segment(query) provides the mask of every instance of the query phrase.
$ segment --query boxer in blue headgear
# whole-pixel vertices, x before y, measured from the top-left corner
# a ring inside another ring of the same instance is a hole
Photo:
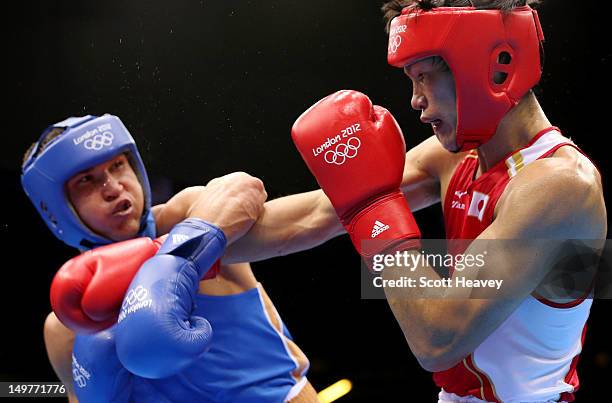
[[[243,236],[262,212],[266,194],[262,182],[244,173],[234,173],[211,181],[207,185],[184,189],[165,203],[152,207],[149,184],[144,166],[133,139],[116,116],[70,118],[49,127],[25,155],[22,182],[24,189],[52,232],[62,241],[85,252],[63,265],[53,283],[52,306],[69,307],[67,314],[50,314],[45,323],[45,341],[50,360],[57,374],[67,387],[71,401],[76,396],[81,402],[156,401],[217,401],[222,395],[224,400],[263,402],[316,402],[316,393],[305,378],[309,362],[291,337],[263,288],[256,280],[247,261],[267,249],[258,247],[252,250],[247,243],[230,251],[224,248]],[[139,291],[145,290],[153,300],[152,309],[129,309]],[[209,281],[210,265],[224,253],[221,270],[214,281]],[[76,335],[57,320],[74,319],[63,323],[74,330],[93,329],[97,333]],[[115,306],[122,306],[119,325],[112,326]],[[170,234],[166,239],[150,240],[156,234]],[[278,252],[277,245],[269,244],[268,250]],[[125,290],[135,272],[131,286],[124,298]],[[126,288],[116,291],[122,280]],[[255,238],[265,238],[260,231]],[[212,327],[215,335],[210,343]],[[112,301],[119,294],[117,305]],[[79,321],[81,326],[70,327]]]
[[[151,209],[151,190],[144,165],[133,138],[118,117],[107,114],[100,117],[89,115],[82,117],[72,117],[48,127],[42,134],[30,151],[23,166],[22,182],[23,188],[53,234],[66,243],[82,250],[110,243],[122,239],[112,239],[97,232],[84,223],[66,194],[66,183],[77,174],[119,155],[125,154],[140,183],[144,197],[142,209],[132,208],[133,201],[128,199],[113,201],[115,205],[109,213],[116,216],[120,215],[122,222],[130,218],[124,213],[128,210],[139,222],[138,236],[155,237],[155,225]],[[62,134],[46,142],[50,132],[55,129],[63,129]],[[132,238],[132,234],[125,238]]]

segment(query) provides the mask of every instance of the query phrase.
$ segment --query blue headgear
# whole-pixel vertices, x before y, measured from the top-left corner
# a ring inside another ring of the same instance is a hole
[[[65,191],[65,182],[76,174],[108,160],[122,153],[126,153],[143,189],[145,204],[138,236],[155,237],[155,225],[151,209],[151,191],[145,168],[133,138],[118,117],[107,114],[100,117],[89,115],[82,117],[72,117],[48,127],[42,134],[30,152],[22,168],[21,182],[26,193],[51,231],[61,240],[67,244],[83,250],[114,242],[95,233],[81,221],[67,197]],[[50,141],[42,152],[38,153],[38,149],[46,135],[55,128],[65,128],[64,132]]]

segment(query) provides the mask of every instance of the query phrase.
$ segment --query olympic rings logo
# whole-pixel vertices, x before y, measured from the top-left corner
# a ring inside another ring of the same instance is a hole
[[[401,45],[402,39],[400,35],[394,35],[389,41],[389,51],[390,53],[395,54],[397,51],[400,45]]]
[[[72,372],[74,382],[78,387],[83,388],[87,385],[87,381],[85,377],[80,373],[78,369],[73,367]]]
[[[103,132],[105,133],[95,135],[94,137],[89,139],[84,142],[84,147],[89,150],[93,150],[97,151],[102,149],[103,147],[107,147],[111,145],[115,136],[109,131]]]
[[[128,306],[132,305],[137,302],[143,301],[147,297],[148,293],[147,289],[145,289],[141,284],[134,289],[131,289],[126,295],[122,304],[122,309],[126,309]]]
[[[336,146],[335,150],[330,150],[325,153],[324,158],[327,163],[332,164],[340,165],[344,164],[347,158],[351,159],[357,156],[358,150],[361,145],[360,139],[357,137],[352,137],[348,139],[346,144],[340,144]]]

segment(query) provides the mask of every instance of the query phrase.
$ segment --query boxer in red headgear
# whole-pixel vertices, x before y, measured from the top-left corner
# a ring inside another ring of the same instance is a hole
[[[599,256],[606,233],[606,212],[599,171],[577,146],[550,123],[532,91],[541,75],[543,35],[537,13],[523,0],[470,1],[466,0],[393,1],[382,7],[389,22],[388,61],[403,70],[413,86],[411,106],[421,113],[420,120],[431,127],[434,135],[406,153],[401,131],[387,110],[373,105],[365,95],[354,91],[340,91],[317,102],[293,124],[292,139],[327,197],[305,207],[287,199],[285,204],[294,208],[293,219],[299,222],[310,216],[308,222],[332,236],[334,225],[323,219],[333,208],[358,251],[375,270],[381,270],[387,299],[410,347],[423,368],[434,373],[434,380],[440,388],[439,402],[533,402],[572,401],[579,384],[576,369],[590,307],[589,282],[583,289],[549,291],[550,279],[563,274],[563,260],[578,256],[565,240],[599,240],[589,245],[588,253]],[[404,256],[418,258],[420,232],[411,212],[442,202],[451,258],[487,256],[482,264],[468,272],[454,263],[443,279],[432,267],[421,262],[407,271],[390,253],[406,252]],[[475,285],[500,284],[495,292]],[[402,286],[408,278],[425,287]],[[253,241],[254,227],[241,242]],[[263,223],[272,217],[264,212]],[[583,267],[571,267],[581,274]],[[262,257],[267,249],[260,244]]]
[[[531,402],[572,401],[579,385],[576,368],[591,304],[588,282],[584,289],[547,292],[550,280],[568,268],[558,263],[577,254],[563,245],[568,239],[601,240],[589,245],[593,257],[600,255],[606,232],[606,212],[599,171],[578,147],[549,122],[532,91],[541,75],[543,35],[537,13],[523,0],[471,1],[465,0],[395,1],[382,6],[389,24],[388,62],[403,69],[413,86],[411,107],[421,113],[420,121],[431,126],[435,135],[407,152],[403,168],[392,150],[404,147],[393,140],[402,134],[380,107],[372,107],[363,94],[342,92],[329,96],[313,106],[296,121],[292,134],[297,146],[362,255],[383,268],[382,281],[388,301],[410,347],[424,369],[434,372],[434,381],[440,387],[439,402]],[[380,265],[386,253],[400,251],[417,258],[420,232],[410,212],[442,202],[450,256],[487,256],[480,268],[463,274],[455,264],[444,279],[429,265],[421,262],[407,271],[397,259]],[[484,284],[500,284],[498,294],[474,287]],[[368,226],[379,243],[366,243]],[[422,287],[401,286],[412,276]],[[401,189],[405,197],[404,204],[394,196]],[[347,129],[353,132],[344,140]]]
[[[454,79],[456,99],[456,149],[464,151],[479,147],[488,141],[495,133],[502,118],[519,103],[525,94],[538,83],[541,75],[542,64],[541,60],[543,35],[536,11],[527,6],[522,6],[504,14],[497,10],[482,10],[460,7],[440,7],[426,11],[413,7],[404,8],[401,14],[391,21],[389,31],[388,61],[391,65],[405,69],[407,74],[421,62],[436,57],[442,59],[450,70]],[[442,120],[434,128],[450,123]],[[437,124],[433,116],[425,118]],[[417,109],[424,110],[422,103],[417,105]]]

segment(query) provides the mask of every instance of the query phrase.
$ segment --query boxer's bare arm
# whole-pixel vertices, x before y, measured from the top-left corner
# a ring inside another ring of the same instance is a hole
[[[344,229],[337,216],[329,200],[321,189],[309,192],[292,195],[266,202],[263,213],[248,233],[228,248],[222,260],[224,263],[251,262],[289,254],[314,247],[334,237],[344,233]]]
[[[256,261],[309,249],[345,232],[327,196],[320,190],[288,196],[267,202],[264,206],[264,213],[247,234],[228,249],[222,261],[229,263],[245,261]],[[406,161],[401,188],[412,210],[417,211],[440,201],[440,187],[447,179],[458,161],[463,158],[464,154],[453,154],[443,149],[436,137],[431,137],[406,153]]]
[[[73,391],[72,374],[72,351],[74,340],[74,332],[64,326],[57,318],[54,313],[50,313],[47,317],[44,324],[44,340],[49,360],[56,374],[62,383],[65,385],[69,403],[76,403],[77,399]]]
[[[470,272],[466,269],[460,275],[481,280],[503,280],[504,292],[512,298],[484,298],[479,289],[465,290],[448,289],[444,291],[430,290],[443,296],[451,295],[452,299],[435,298],[421,299],[416,290],[407,288],[385,289],[387,299],[412,351],[425,370],[438,371],[450,368],[472,352],[517,308],[520,303],[540,285],[550,271],[562,247],[562,243],[542,245],[542,240],[549,239],[565,240],[580,239],[604,240],[606,233],[606,214],[600,178],[593,167],[563,164],[557,157],[533,162],[517,175],[498,204],[496,219],[477,239],[488,240],[525,240],[525,242],[487,242],[485,266]],[[383,275],[385,280],[401,278],[407,272],[404,268],[384,269]],[[483,243],[473,242],[465,253],[475,255],[483,252]],[[437,277],[431,268],[417,267],[415,273],[432,278]],[[469,299],[454,294],[470,292]]]
[[[229,247],[223,259],[224,264],[255,261],[311,248],[344,232],[342,227],[329,200],[321,190],[293,195],[270,201],[265,203],[263,213],[252,229],[243,237]],[[205,186],[196,186],[184,189],[164,204],[158,205],[153,208],[158,234],[164,234],[170,231],[172,227],[185,218],[197,199],[200,193],[204,191]]]
[[[336,236],[343,234],[344,230],[327,196],[320,190],[288,196],[266,202],[263,213],[248,233],[229,247],[223,259],[223,263],[251,262],[289,254],[317,246]],[[438,140],[433,136],[407,152],[401,188],[414,212],[440,201],[440,188],[456,164],[465,154],[453,154],[443,149]],[[166,233],[176,224],[186,217],[189,210],[205,187],[199,186],[188,188],[180,192],[166,203],[153,208],[159,235]]]

